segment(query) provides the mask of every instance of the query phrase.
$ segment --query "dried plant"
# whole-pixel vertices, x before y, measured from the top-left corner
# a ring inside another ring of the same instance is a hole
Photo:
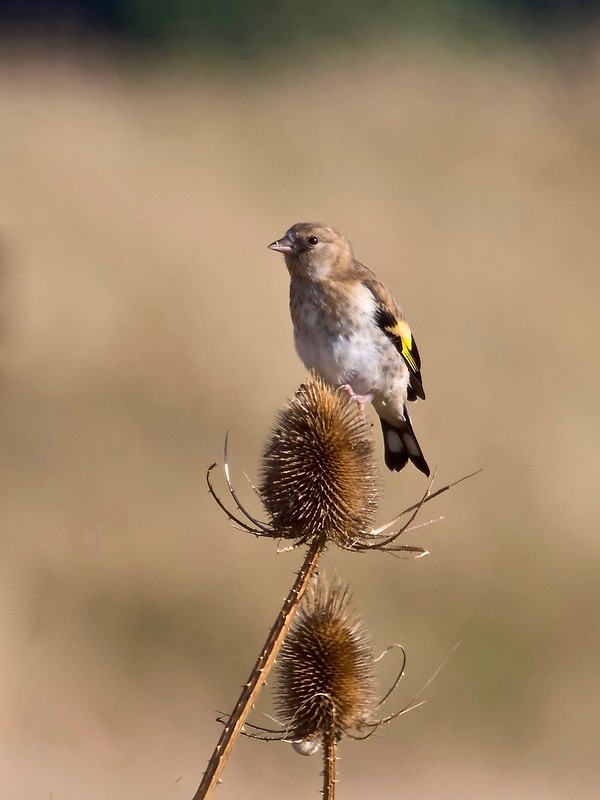
[[[337,580],[330,585],[323,576],[312,584],[301,605],[280,652],[276,670],[275,700],[282,731],[249,726],[262,733],[244,731],[253,738],[290,742],[298,753],[309,757],[322,750],[323,762],[323,797],[328,800],[334,797],[337,780],[336,756],[338,742],[345,736],[355,739],[367,739],[381,726],[424,703],[415,698],[397,712],[378,719],[374,714],[393,694],[404,673],[406,658],[404,649],[398,644],[388,648],[378,659],[374,659],[369,631],[350,605],[351,597],[348,587]],[[381,700],[376,701],[376,664],[386,653],[398,647],[402,654],[401,668],[396,678]]]
[[[410,528],[423,505],[472,475],[468,475],[432,493],[433,477],[419,501],[403,510],[391,520],[376,528],[372,527],[379,500],[379,486],[370,431],[363,416],[347,393],[330,387],[312,373],[279,416],[263,455],[260,490],[256,490],[271,519],[265,522],[249,512],[241,502],[231,480],[227,437],[225,442],[224,471],[228,491],[238,513],[232,513],[217,494],[212,482],[213,463],[207,472],[207,484],[212,497],[236,527],[258,536],[289,540],[297,547],[316,537],[353,551],[377,550],[417,558],[429,554],[426,549],[417,545],[398,544],[397,539],[407,531],[438,521],[441,517]],[[403,516],[408,516],[408,521],[397,530],[392,530]]]
[[[370,430],[363,415],[347,392],[330,387],[312,373],[278,417],[264,452],[260,470],[261,478],[258,494],[269,516],[269,522],[262,521],[250,513],[239,500],[231,480],[226,437],[224,471],[228,492],[237,512],[232,512],[216,493],[212,481],[213,464],[207,472],[207,484],[213,499],[236,526],[257,536],[265,536],[290,542],[293,548],[307,543],[308,549],[299,572],[231,715],[224,720],[224,728],[193,800],[200,800],[216,787],[226,761],[281,647],[325,547],[331,543],[352,551],[378,550],[398,555],[421,557],[429,552],[420,546],[397,543],[398,537],[408,530],[423,504],[455,485],[450,484],[432,494],[430,483],[422,499],[379,528],[372,528],[379,501],[379,481]],[[347,708],[332,706],[332,713],[323,715],[323,724],[330,727],[327,736],[319,729],[296,737],[297,747],[309,751],[322,739],[326,752],[326,772],[330,777],[335,775],[335,746],[340,732],[369,724],[376,727],[381,721],[367,723],[366,707],[369,681],[365,671],[365,689]],[[334,593],[329,598],[330,612],[338,610],[337,618],[343,617],[346,600]],[[322,707],[330,706],[331,691],[320,693]],[[404,514],[408,516],[407,522],[397,530],[392,530]]]
[[[333,389],[312,373],[308,380],[279,414],[263,455],[261,469],[260,496],[271,520],[271,526],[281,538],[303,542],[315,536],[323,536],[329,541],[343,546],[370,533],[377,510],[379,498],[379,481],[373,443],[365,418],[346,391]]]
[[[370,637],[366,628],[350,607],[350,594],[348,588],[337,581],[330,586],[322,577],[305,597],[282,648],[277,665],[276,702],[279,717],[285,728],[286,738],[299,743],[332,737],[339,741],[343,733],[361,727],[363,722],[369,718],[375,704],[375,670]]]

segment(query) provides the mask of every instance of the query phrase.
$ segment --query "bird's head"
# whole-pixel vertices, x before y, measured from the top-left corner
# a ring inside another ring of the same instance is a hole
[[[353,255],[351,246],[347,239],[328,225],[321,223],[297,223],[290,228],[282,238],[270,244],[269,248],[284,255],[286,264],[290,275],[308,278],[312,280],[325,280],[329,278],[334,270],[352,264]]]

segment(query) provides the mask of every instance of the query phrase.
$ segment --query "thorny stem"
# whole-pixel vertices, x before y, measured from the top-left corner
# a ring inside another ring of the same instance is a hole
[[[243,689],[232,713],[226,722],[219,740],[209,761],[201,783],[192,800],[201,800],[209,795],[217,785],[226,762],[230,754],[274,662],[304,594],[315,571],[326,544],[325,539],[314,537],[295,581],[270,632],[248,680]]]
[[[323,737],[323,783],[322,794],[323,800],[335,800],[336,776],[337,741],[332,725]]]

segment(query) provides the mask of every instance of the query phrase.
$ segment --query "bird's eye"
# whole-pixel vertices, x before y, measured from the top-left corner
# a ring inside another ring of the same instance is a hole
[[[308,240],[309,245],[314,246],[319,242],[317,241],[319,241],[317,237],[313,235],[311,235],[312,236],[309,236],[307,242]]]

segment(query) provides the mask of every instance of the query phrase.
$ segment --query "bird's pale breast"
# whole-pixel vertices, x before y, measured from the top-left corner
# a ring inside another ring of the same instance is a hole
[[[349,384],[355,393],[361,395],[373,394],[374,407],[388,407],[387,416],[394,418],[401,414],[408,380],[408,371],[394,346],[375,323],[375,301],[370,291],[360,283],[351,287],[297,279],[292,281],[290,295],[290,307],[294,328],[295,346],[307,369],[313,369],[332,385]]]

